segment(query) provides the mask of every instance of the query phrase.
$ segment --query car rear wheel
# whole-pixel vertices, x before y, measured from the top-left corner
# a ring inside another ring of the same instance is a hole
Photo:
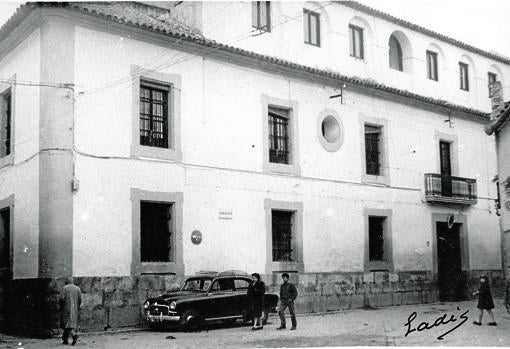
[[[202,327],[203,323],[203,319],[200,315],[199,313],[194,310],[190,309],[191,310],[187,310],[182,314],[181,319],[181,325],[183,330],[186,331],[196,331],[200,329]]]

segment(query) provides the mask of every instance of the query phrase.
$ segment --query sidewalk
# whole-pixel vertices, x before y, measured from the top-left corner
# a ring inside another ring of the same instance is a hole
[[[274,314],[270,319],[270,323],[260,331],[252,332],[249,326],[235,326],[227,327],[211,326],[208,330],[193,333],[173,332],[154,332],[145,330],[127,329],[97,333],[86,333],[81,335],[76,348],[106,348],[110,349],[147,348],[255,348],[300,347],[379,346],[510,346],[510,318],[502,305],[502,301],[497,299],[495,313],[498,327],[487,326],[488,318],[484,317],[484,326],[475,326],[471,324],[478,315],[475,302],[439,303],[424,305],[411,305],[390,307],[371,310],[355,310],[317,315],[306,314],[298,317],[298,329],[294,331],[276,331],[279,321]],[[20,339],[0,335],[0,348],[21,348],[28,349],[65,348],[57,338],[43,340],[31,339]],[[405,324],[414,311],[417,317],[411,322],[411,328],[421,328],[405,336],[407,328]],[[465,323],[450,333],[445,335],[443,341],[437,338],[462,322],[461,313],[467,317]],[[439,326],[424,330],[425,325],[419,326],[422,321],[426,321],[430,327],[436,322]],[[441,320],[436,320],[444,315],[443,320],[447,325],[440,325]]]

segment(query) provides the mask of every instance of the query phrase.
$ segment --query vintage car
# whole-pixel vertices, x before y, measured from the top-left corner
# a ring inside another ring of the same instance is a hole
[[[143,305],[145,317],[150,327],[155,328],[165,324],[176,325],[185,330],[201,327],[205,322],[220,321],[232,323],[240,319],[244,322],[252,321],[251,309],[247,295],[248,286],[252,283],[252,279],[247,273],[238,271],[226,271],[224,272],[200,272],[193,276],[186,279],[180,290],[163,294],[157,297],[148,299]],[[264,297],[264,304],[262,316],[262,322],[266,323],[270,313],[276,311],[279,297],[275,294],[266,293]]]

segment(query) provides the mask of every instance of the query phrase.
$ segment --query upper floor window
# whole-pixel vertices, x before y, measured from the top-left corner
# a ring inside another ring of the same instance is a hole
[[[252,3],[252,26],[257,29],[270,32],[271,30],[271,20],[270,1],[257,1]]]
[[[398,71],[403,71],[403,57],[401,45],[394,35],[391,35],[389,41],[389,65],[391,69],[400,70]]]
[[[170,86],[162,84],[150,82],[142,80],[140,84],[140,144],[146,146],[158,147],[163,148],[168,148],[169,144],[169,100],[169,96]]]
[[[468,64],[467,64],[460,62],[459,63],[460,83],[460,89],[467,91],[469,91],[469,81],[468,68]]]
[[[0,157],[8,156],[11,152],[11,135],[12,119],[11,98],[12,94],[10,89],[9,89],[0,95]]]
[[[365,148],[366,170],[366,174],[379,176],[381,173],[380,166],[381,168],[381,127],[379,126],[365,125]]]
[[[350,55],[357,58],[364,59],[364,47],[363,28],[357,26],[351,25],[349,25],[349,29],[350,49]]]
[[[427,75],[428,79],[436,81],[438,81],[438,58],[437,60],[438,55],[436,52],[428,51],[426,51],[427,71]]]
[[[489,96],[490,98],[494,96],[492,95],[491,91],[491,86],[495,83],[497,82],[497,74],[489,72],[488,73],[488,78]]]
[[[289,110],[272,106],[268,106],[269,138],[269,161],[275,163],[290,164],[290,140],[289,117]]]
[[[310,45],[320,46],[320,14],[303,8],[304,20],[304,39],[305,43],[312,44]]]

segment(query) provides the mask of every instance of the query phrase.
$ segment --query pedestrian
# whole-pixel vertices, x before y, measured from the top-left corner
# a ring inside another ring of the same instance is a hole
[[[252,330],[259,330],[263,328],[263,324],[261,319],[264,302],[265,285],[263,281],[261,281],[260,274],[256,273],[251,274],[253,282],[249,285],[247,294],[249,299],[249,303],[251,307],[251,313],[253,317],[253,325]]]
[[[282,278],[283,282],[280,287],[280,300],[279,313],[281,324],[277,329],[278,330],[286,329],[285,311],[288,306],[290,312],[292,325],[291,330],[296,330],[297,324],[295,313],[294,302],[298,295],[295,285],[289,282],[289,273],[283,273]]]
[[[64,331],[62,336],[63,344],[68,344],[69,335],[72,335],[72,345],[76,344],[78,338],[77,331],[78,322],[80,305],[81,305],[81,291],[79,287],[74,284],[72,276],[66,279],[66,280],[60,296],[60,300],[62,325]]]
[[[506,282],[505,293],[504,304],[506,308],[508,314],[510,314],[510,277],[508,274],[510,273],[507,273],[507,278]],[[510,267],[510,266],[508,267],[509,269]]]
[[[479,298],[477,307],[480,311],[478,321],[472,322],[476,325],[480,326],[482,323],[483,311],[486,310],[491,318],[492,321],[487,324],[490,326],[497,326],[494,317],[492,310],[494,307],[494,303],[491,294],[488,278],[484,274],[480,278],[480,285],[478,291],[473,293],[473,297],[474,296],[478,295]]]

